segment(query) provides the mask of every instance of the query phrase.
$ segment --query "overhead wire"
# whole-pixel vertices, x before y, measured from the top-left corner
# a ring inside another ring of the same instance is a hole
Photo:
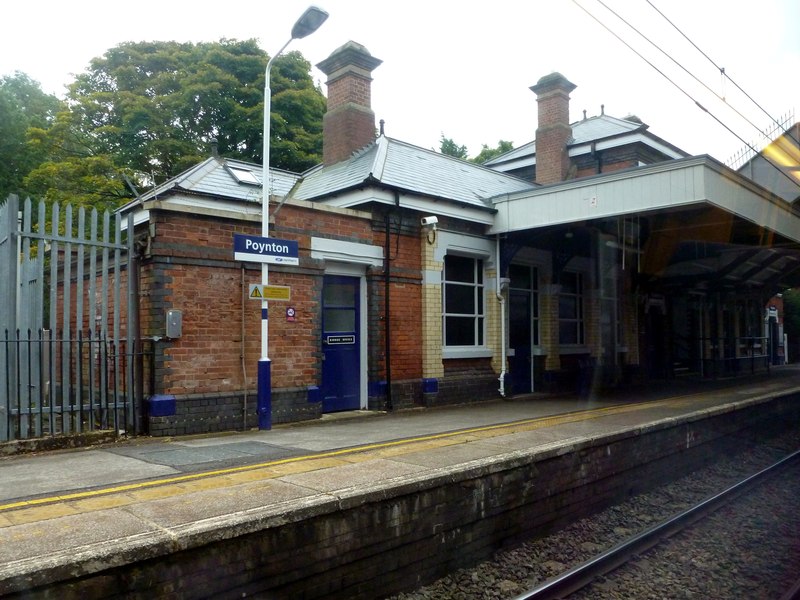
[[[636,27],[629,22],[614,10],[601,0],[595,0],[621,21],[670,60],[709,92],[723,102],[730,108],[740,117],[760,133],[763,137],[767,137],[760,127],[754,123],[734,107],[727,102],[725,98],[714,90],[690,71],[682,64],[644,34]]]
[[[718,70],[723,77],[729,81],[747,98],[773,122],[785,134],[789,135],[794,142],[800,144],[800,141],[792,135],[791,130],[787,128],[775,118],[749,94],[735,81],[730,77],[725,68],[720,66],[712,59],[691,39],[650,0],[645,1],[688,42]]]
[[[700,109],[741,142],[756,155],[760,153],[755,147],[732,129],[669,76],[661,69],[636,49],[590,11],[576,0],[571,1],[647,64],[689,99]],[[665,51],[630,24],[605,5],[601,0],[596,1],[603,6],[661,52],[668,56]],[[762,154],[767,163],[790,181],[793,185],[797,186],[798,182],[767,156]],[[682,68],[686,70],[683,66],[677,63]]]

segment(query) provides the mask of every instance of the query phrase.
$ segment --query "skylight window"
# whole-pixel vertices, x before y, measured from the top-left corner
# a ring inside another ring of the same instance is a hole
[[[249,169],[238,167],[233,167],[229,165],[228,168],[230,172],[237,181],[237,182],[251,185],[260,186],[261,182],[256,176],[254,172]]]

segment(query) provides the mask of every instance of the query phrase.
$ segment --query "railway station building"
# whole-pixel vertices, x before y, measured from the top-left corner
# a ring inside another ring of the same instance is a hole
[[[391,409],[481,401],[563,389],[583,392],[675,377],[745,376],[779,361],[780,338],[767,301],[777,293],[796,284],[800,275],[800,219],[790,202],[708,156],[691,156],[651,132],[640,118],[599,115],[569,122],[569,94],[576,86],[558,72],[543,76],[530,90],[538,108],[538,128],[528,136],[535,140],[481,166],[388,138],[370,106],[371,77],[382,62],[361,45],[349,41],[317,66],[329,77],[323,163],[302,174],[273,170],[215,155],[121,208],[134,216],[137,245],[141,336],[154,340],[153,385],[147,425],[152,435],[172,435],[255,426],[256,367],[260,348],[260,303],[251,299],[251,284],[260,283],[260,264],[234,260],[233,235],[260,233],[262,180],[270,189],[270,236],[298,243],[298,265],[270,265],[270,284],[290,288],[290,299],[270,302],[270,358],[272,362],[272,421],[278,423],[314,419],[330,412]],[[167,327],[178,314],[180,327]]]

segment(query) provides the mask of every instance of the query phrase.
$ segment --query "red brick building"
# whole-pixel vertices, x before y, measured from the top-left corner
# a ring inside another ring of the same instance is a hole
[[[792,282],[800,264],[800,222],[786,202],[708,157],[691,157],[649,132],[639,118],[592,117],[569,123],[569,93],[575,86],[557,73],[544,77],[532,88],[540,104],[536,140],[482,166],[441,155],[376,133],[374,113],[370,105],[372,73],[381,63],[363,47],[350,41],[318,65],[329,76],[323,164],[301,175],[276,171],[269,173],[271,237],[298,243],[298,265],[272,265],[269,284],[290,287],[289,302],[270,301],[273,423],[297,421],[343,410],[394,408],[479,401],[560,386],[619,385],[635,379],[739,373],[755,363],[756,339],[765,335],[763,306],[771,294]],[[260,230],[261,167],[214,156],[121,209],[134,214],[139,248],[141,335],[155,340],[154,392],[147,423],[152,434],[175,434],[255,426],[256,365],[259,353],[259,303],[250,299],[250,285],[261,282],[257,263],[234,261],[233,234],[257,235]],[[167,318],[180,314],[180,328],[167,337]],[[758,346],[758,365],[769,361]]]

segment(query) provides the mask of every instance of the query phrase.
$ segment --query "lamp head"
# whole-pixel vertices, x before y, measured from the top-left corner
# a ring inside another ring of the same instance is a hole
[[[301,39],[316,31],[325,21],[329,15],[325,10],[315,6],[309,6],[294,25],[291,32],[292,39]]]

